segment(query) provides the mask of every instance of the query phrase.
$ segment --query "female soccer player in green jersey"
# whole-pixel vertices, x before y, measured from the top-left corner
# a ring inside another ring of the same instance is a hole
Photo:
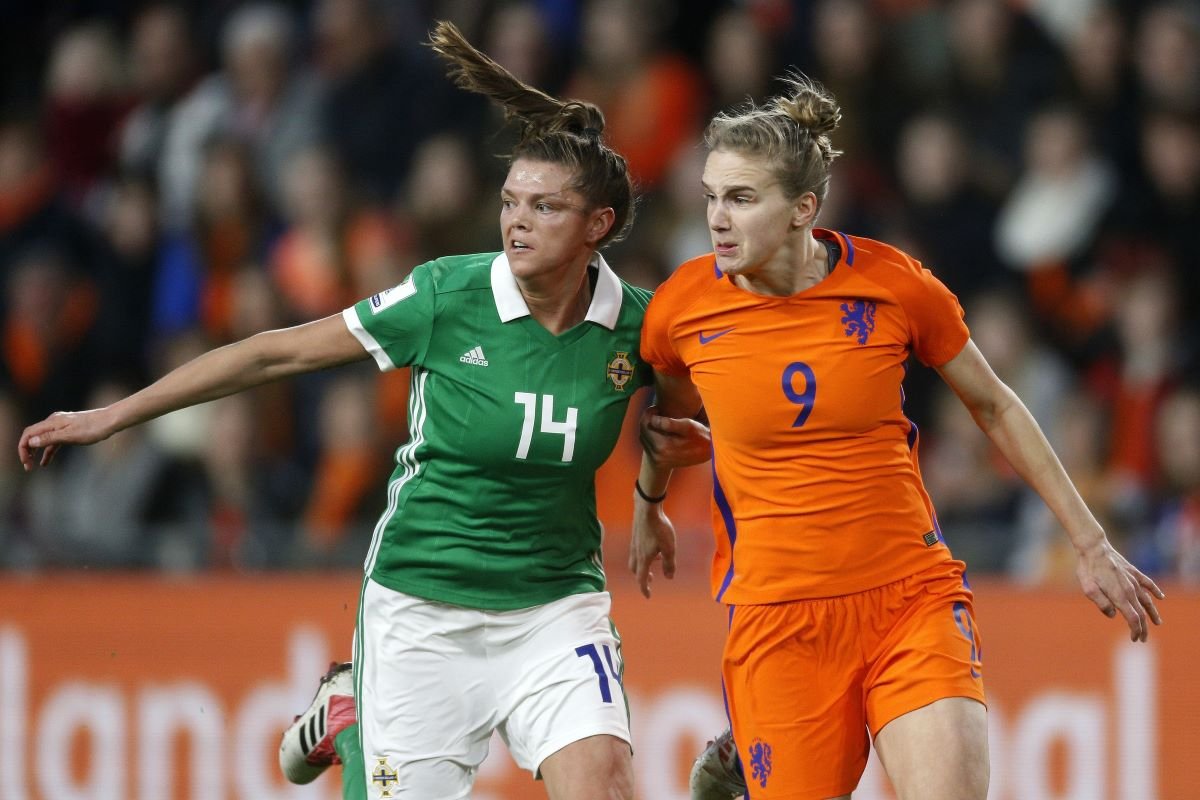
[[[500,732],[518,764],[541,776],[553,800],[633,797],[628,713],[622,686],[622,661],[600,559],[601,527],[595,512],[594,476],[618,438],[629,398],[652,378],[638,356],[639,331],[649,294],[618,279],[598,251],[624,233],[633,217],[633,193],[624,158],[602,143],[603,115],[591,104],[559,101],[525,85],[470,45],[452,25],[440,22],[430,39],[460,86],[500,102],[522,128],[499,199],[503,252],[441,258],[417,267],[407,280],[336,315],[292,328],[269,331],[204,354],[129,397],[104,408],[52,415],[22,432],[18,455],[27,470],[47,465],[64,444],[89,444],[166,413],[282,378],[371,358],[382,370],[411,365],[410,441],[398,449],[386,501],[368,552],[355,636],[354,679],[358,724],[337,735],[347,796],[431,799],[466,797],[494,730]]]

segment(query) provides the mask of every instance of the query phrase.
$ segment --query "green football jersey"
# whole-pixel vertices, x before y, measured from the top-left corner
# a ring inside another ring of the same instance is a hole
[[[420,266],[400,285],[360,302],[343,313],[347,325],[384,371],[411,364],[408,442],[398,449],[384,512],[376,526],[365,566],[368,576],[384,586],[419,597],[474,608],[501,610],[529,607],[606,586],[600,552],[602,532],[595,505],[594,475],[615,446],[632,393],[652,381],[652,372],[638,356],[641,322],[651,293],[623,283],[600,256],[593,261],[595,288],[586,321],[555,337],[531,317],[503,253],[445,257]]]

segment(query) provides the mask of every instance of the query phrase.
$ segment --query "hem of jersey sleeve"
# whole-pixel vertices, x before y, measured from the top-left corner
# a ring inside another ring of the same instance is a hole
[[[677,368],[673,366],[669,367],[652,363],[648,361],[646,363],[651,367],[654,372],[672,377],[690,377],[691,373],[689,369],[685,366]]]
[[[352,306],[343,310],[342,317],[350,332],[373,358],[381,371],[390,371],[396,368],[384,350],[363,326],[357,315],[356,309]]]
[[[940,357],[927,363],[931,368],[940,368],[959,355],[970,340],[969,332],[958,345],[944,358]]]
[[[431,585],[402,579],[398,580],[385,575],[377,565],[368,576],[370,580],[388,589],[425,600],[484,611],[512,611],[540,606],[575,595],[608,592],[607,587],[602,579],[594,583],[574,585],[561,592],[536,596],[507,594],[505,602],[497,603],[492,595],[479,595],[450,591]]]

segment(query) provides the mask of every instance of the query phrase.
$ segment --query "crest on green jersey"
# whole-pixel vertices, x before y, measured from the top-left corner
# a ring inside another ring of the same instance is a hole
[[[376,757],[377,764],[371,775],[372,784],[377,786],[381,789],[380,798],[390,798],[394,796],[392,792],[395,788],[394,784],[398,784],[398,776],[396,771],[392,769],[384,757]]]
[[[623,392],[633,376],[633,363],[627,351],[610,352],[607,368],[607,379],[616,390]]]

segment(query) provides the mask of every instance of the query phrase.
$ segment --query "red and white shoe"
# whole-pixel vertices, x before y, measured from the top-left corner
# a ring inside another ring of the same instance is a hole
[[[694,762],[689,777],[689,787],[691,800],[733,800],[746,794],[747,787],[740,759],[730,731],[726,730],[714,740],[710,742]]]
[[[284,776],[293,784],[309,784],[331,765],[341,763],[334,747],[334,739],[343,730],[356,721],[353,674],[350,662],[331,664],[329,671],[322,677],[317,691],[308,709],[296,718],[289,728],[283,734],[279,750],[279,763]]]

